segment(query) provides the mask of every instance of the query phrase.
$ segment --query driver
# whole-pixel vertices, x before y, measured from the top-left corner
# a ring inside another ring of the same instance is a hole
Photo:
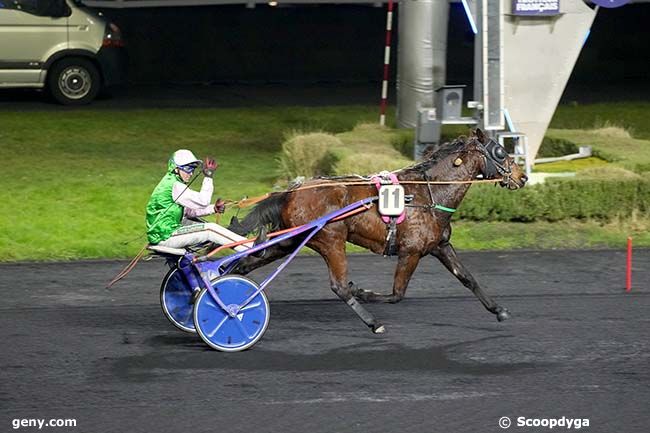
[[[247,239],[215,223],[198,222],[198,218],[216,213],[224,213],[226,204],[219,198],[215,203],[211,203],[213,191],[213,175],[218,166],[215,160],[209,157],[205,159],[202,170],[204,177],[201,188],[199,192],[190,189],[188,184],[195,170],[202,165],[202,161],[196,158],[190,150],[180,149],[173,154],[169,160],[167,172],[155,188],[146,207],[146,216],[147,236],[150,244],[174,248],[182,248],[207,242],[222,245]],[[253,242],[234,247],[235,251],[243,251],[251,247]]]

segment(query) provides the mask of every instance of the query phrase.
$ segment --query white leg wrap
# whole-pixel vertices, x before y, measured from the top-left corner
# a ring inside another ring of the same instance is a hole
[[[209,241],[219,245],[223,245],[247,239],[215,223],[206,223],[204,224],[195,224],[179,228],[170,238],[158,244],[159,245],[174,248],[183,248],[189,246],[198,244]],[[244,251],[252,246],[252,242],[247,243],[233,248],[239,252]]]

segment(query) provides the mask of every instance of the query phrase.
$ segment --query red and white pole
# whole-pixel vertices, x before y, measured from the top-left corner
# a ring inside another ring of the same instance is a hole
[[[628,236],[627,241],[627,252],[626,275],[626,292],[630,292],[632,288],[632,238]]]
[[[393,14],[393,0],[388,0],[388,7],[386,27],[386,34],[384,58],[384,64],[381,96],[380,113],[380,125],[385,126],[385,116],[387,105],[389,72],[392,24]]]

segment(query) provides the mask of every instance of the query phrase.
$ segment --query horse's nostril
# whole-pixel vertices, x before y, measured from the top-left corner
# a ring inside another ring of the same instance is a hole
[[[528,181],[528,177],[525,175],[523,175],[522,174],[521,179],[523,182],[527,182]]]

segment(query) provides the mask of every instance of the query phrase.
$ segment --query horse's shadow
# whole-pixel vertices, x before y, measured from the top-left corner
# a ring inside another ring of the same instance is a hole
[[[369,372],[414,372],[421,371],[436,372],[447,375],[466,375],[473,376],[496,375],[510,375],[529,371],[540,367],[539,363],[523,362],[479,362],[461,358],[457,355],[452,359],[449,354],[459,347],[485,342],[489,340],[507,338],[511,336],[491,336],[448,345],[414,348],[392,343],[371,344],[367,347],[356,345],[349,345],[318,353],[289,353],[281,351],[264,350],[257,347],[253,350],[235,353],[219,353],[207,348],[198,339],[193,339],[191,335],[175,335],[163,334],[149,338],[146,343],[157,350],[146,354],[123,357],[114,361],[113,368],[116,375],[126,380],[144,381],[157,380],[164,376],[160,371],[187,371],[202,370],[276,372],[339,372],[346,371]],[[175,349],[190,350],[159,350],[157,349]]]

